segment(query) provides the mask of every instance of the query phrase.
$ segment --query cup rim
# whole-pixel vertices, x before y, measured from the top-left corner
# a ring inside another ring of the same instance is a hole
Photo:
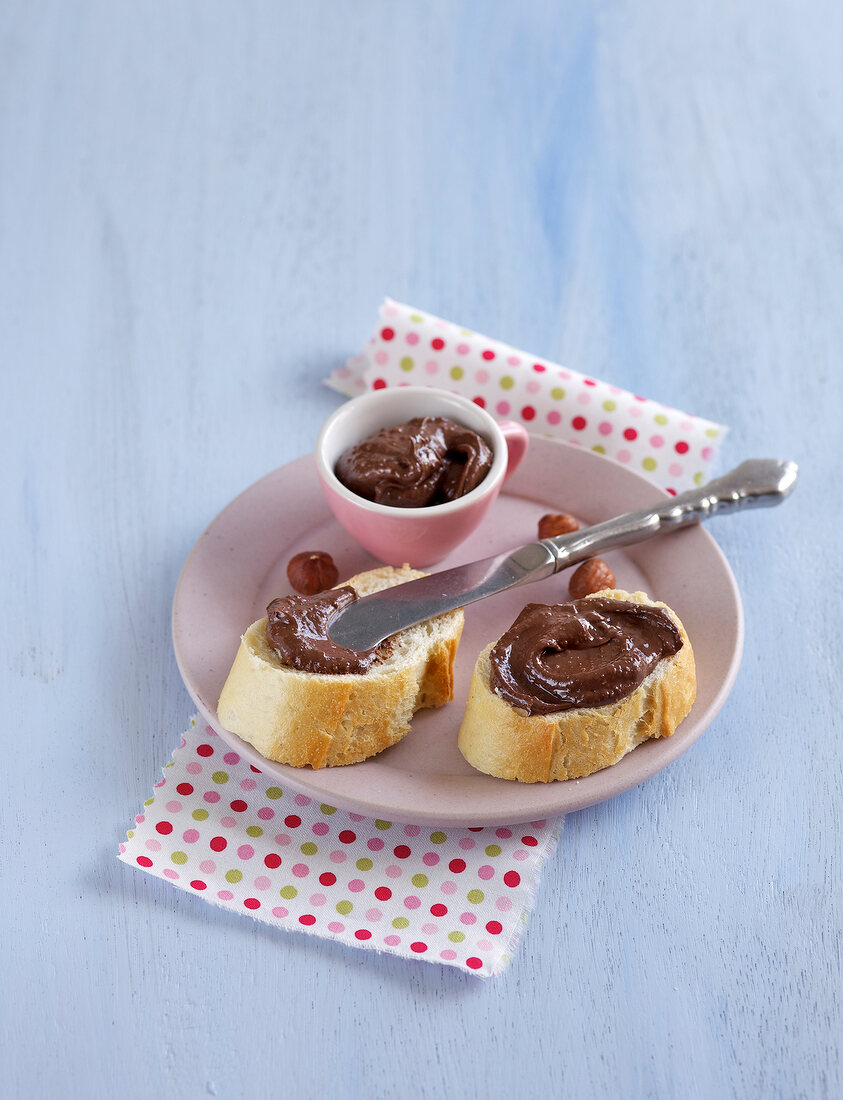
[[[506,440],[498,424],[487,411],[468,398],[450,391],[427,386],[402,386],[389,389],[368,391],[349,400],[334,411],[323,424],[317,437],[315,452],[318,474],[325,485],[348,502],[375,515],[408,518],[415,515],[428,517],[448,515],[479,501],[498,487],[503,479],[508,461]],[[325,457],[324,450],[326,438],[339,420],[354,414],[352,410],[364,403],[375,404],[388,394],[440,396],[486,420],[493,438],[493,463],[485,478],[473,489],[455,500],[433,505],[410,508],[381,504],[367,499],[353,492],[342,483]]]

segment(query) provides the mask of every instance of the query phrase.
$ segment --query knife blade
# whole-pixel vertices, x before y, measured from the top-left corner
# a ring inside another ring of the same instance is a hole
[[[774,459],[750,459],[722,477],[680,495],[657,500],[651,507],[636,510],[566,535],[544,539],[498,555],[428,575],[358,599],[332,620],[327,631],[332,642],[354,650],[370,649],[393,634],[428,619],[514,587],[540,580],[607,550],[637,543],[656,535],[695,524],[716,515],[778,504],[791,494],[799,475],[796,462]]]

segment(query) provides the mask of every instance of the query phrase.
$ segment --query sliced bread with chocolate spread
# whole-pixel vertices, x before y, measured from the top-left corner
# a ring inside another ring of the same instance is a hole
[[[531,783],[581,778],[615,763],[644,740],[670,736],[690,711],[696,692],[695,663],[691,644],[679,617],[665,604],[651,600],[642,592],[633,593],[612,589],[595,593],[572,606],[587,605],[591,599],[608,599],[662,610],[669,619],[668,632],[673,632],[673,644],[635,688],[618,698],[618,684],[612,684],[612,664],[607,664],[608,672],[592,675],[585,687],[571,689],[562,709],[552,710],[554,647],[541,642],[539,656],[528,655],[528,664],[541,670],[534,680],[545,681],[534,688],[538,696],[547,688],[545,701],[530,698],[530,680],[521,676],[522,695],[510,690],[500,674],[507,648],[496,649],[509,635],[486,647],[477,658],[458,742],[462,755],[477,770],[497,777]],[[599,628],[586,624],[570,647],[589,647],[588,632]],[[591,704],[613,694],[615,698],[601,705],[573,705],[583,693]],[[516,632],[512,649],[528,632]],[[523,652],[519,671],[523,674]]]
[[[365,760],[401,740],[408,733],[413,715],[421,708],[440,706],[453,698],[453,664],[463,625],[463,611],[459,609],[402,632],[391,639],[366,672],[336,673],[302,671],[283,663],[267,634],[267,617],[254,622],[244,634],[218,703],[218,716],[222,726],[252,744],[265,758],[298,767],[321,767],[350,764]],[[354,576],[343,584],[363,596],[425,575],[406,566],[399,569],[387,566]]]

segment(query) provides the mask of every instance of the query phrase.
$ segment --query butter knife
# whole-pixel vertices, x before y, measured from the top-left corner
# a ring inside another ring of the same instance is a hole
[[[793,491],[799,471],[796,462],[772,459],[748,459],[727,474],[680,495],[657,501],[652,507],[636,510],[566,535],[544,539],[498,555],[436,573],[365,596],[351,604],[332,620],[328,630],[330,639],[338,645],[357,650],[371,649],[389,636],[428,619],[514,587],[540,580],[610,549],[641,542],[656,535],[692,525],[716,515],[779,504]]]

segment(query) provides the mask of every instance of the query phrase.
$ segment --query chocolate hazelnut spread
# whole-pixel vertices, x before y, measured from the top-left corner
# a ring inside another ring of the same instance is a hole
[[[490,653],[492,689],[506,702],[532,715],[545,715],[582,707],[597,707],[620,700],[634,691],[662,659],[675,654],[683,645],[681,634],[670,616],[660,608],[597,596],[555,605],[528,603],[507,632],[499,640]]]
[[[493,455],[485,440],[475,432],[446,417],[418,417],[394,426],[383,428],[349,449],[340,456],[335,469],[338,479],[354,493],[376,503],[403,508],[416,508],[439,504],[457,499],[475,488],[487,474],[492,464]]]
[[[391,653],[391,644],[389,640],[370,650],[356,651],[334,644],[328,636],[328,627],[333,617],[359,597],[350,585],[312,595],[288,596],[274,599],[267,607],[267,638],[284,666],[305,672],[328,674],[366,673],[372,665]]]

